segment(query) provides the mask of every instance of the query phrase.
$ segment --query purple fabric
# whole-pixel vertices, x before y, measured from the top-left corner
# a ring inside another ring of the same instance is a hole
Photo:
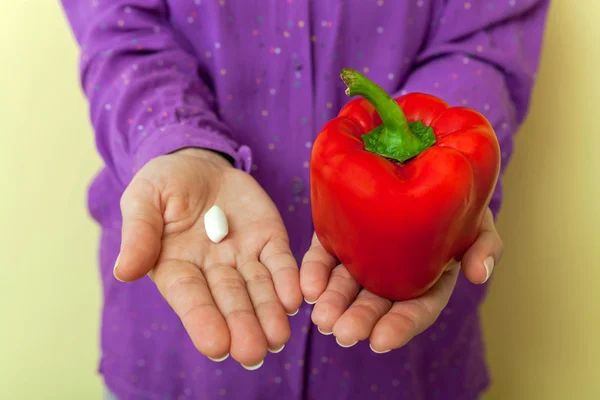
[[[81,82],[89,101],[97,147],[106,165],[94,181],[89,192],[89,210],[102,227],[100,261],[104,295],[100,370],[109,388],[121,399],[411,399],[476,399],[489,383],[478,312],[486,287],[471,285],[461,277],[451,301],[435,325],[398,351],[376,356],[364,342],[348,349],[339,347],[332,336],[322,336],[310,322],[310,306],[305,305],[292,320],[292,338],[281,353],[268,356],[262,368],[249,373],[231,359],[217,365],[196,352],[178,319],[148,279],[125,285],[113,279],[112,268],[119,248],[121,220],[118,199],[136,171],[154,157],[186,147],[210,148],[228,155],[236,166],[250,172],[266,189],[280,209],[289,232],[293,251],[299,259],[308,248],[312,232],[307,168],[312,142],[322,126],[348,101],[338,75],[342,66],[358,69],[393,93],[420,91],[440,96],[452,105],[464,105],[482,112],[493,123],[502,146],[502,171],[512,154],[513,137],[525,117],[537,67],[548,4],[548,0],[375,0],[329,1],[281,0],[275,1],[213,0],[61,0],[81,49]],[[501,203],[501,185],[497,187],[491,207],[496,215]]]

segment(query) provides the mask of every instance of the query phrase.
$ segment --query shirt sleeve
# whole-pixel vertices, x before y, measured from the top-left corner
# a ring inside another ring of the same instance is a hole
[[[481,112],[490,121],[496,132],[501,148],[501,166],[500,177],[489,206],[496,217],[502,200],[502,177],[513,150],[513,138],[526,116],[538,66],[549,0],[506,0],[502,2],[493,2],[454,0],[442,0],[435,12],[430,36],[418,57],[416,66],[403,86],[401,94],[409,92],[423,92],[437,96],[453,106],[466,106]]]
[[[97,149],[107,166],[125,186],[140,168],[151,159],[186,147],[197,147],[213,150],[226,156],[238,167],[248,171],[251,164],[250,148],[237,144],[232,138],[229,130],[218,117],[213,96],[208,82],[201,78],[200,67],[188,43],[177,32],[169,22],[168,8],[163,0],[116,0],[106,1],[62,0],[62,5],[81,50],[80,80],[89,103],[92,125],[95,132]]]

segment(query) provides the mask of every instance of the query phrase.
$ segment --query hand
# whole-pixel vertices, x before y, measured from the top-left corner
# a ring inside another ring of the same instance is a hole
[[[180,318],[197,349],[212,360],[221,360],[229,354],[244,366],[260,366],[268,349],[278,351],[288,340],[291,332],[286,313],[291,314],[297,311],[302,301],[297,264],[290,251],[287,234],[277,209],[266,193],[250,175],[234,168],[220,155],[201,149],[186,149],[151,161],[138,172],[124,193],[121,203],[123,222],[121,252],[113,273],[121,281],[134,281],[148,274],[164,297]],[[222,208],[228,217],[229,233],[219,244],[211,243],[206,234],[202,215],[215,204]]]
[[[361,340],[369,339],[372,351],[383,353],[403,346],[434,323],[448,302],[457,280],[460,268],[471,282],[477,284],[484,283],[489,278],[494,266],[500,260],[503,250],[503,244],[495,228],[491,211],[487,209],[480,233],[476,241],[465,254],[460,264],[443,274],[439,280],[429,291],[419,298],[401,302],[394,302],[378,296],[360,287],[343,266],[323,248],[315,235],[311,247],[304,257],[300,272],[301,289],[307,302],[311,303],[316,302],[312,315],[312,320],[323,334],[333,333],[339,345],[349,347]]]

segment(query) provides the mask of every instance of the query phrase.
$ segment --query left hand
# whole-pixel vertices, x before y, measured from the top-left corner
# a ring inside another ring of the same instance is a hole
[[[456,267],[444,273],[433,287],[426,293],[418,298],[401,302],[394,302],[376,295],[362,288],[341,264],[322,247],[315,234],[311,247],[305,255],[300,272],[300,283],[305,300],[309,303],[316,303],[312,313],[312,320],[323,334],[333,334],[340,346],[349,347],[361,340],[369,339],[372,350],[378,353],[386,352],[403,346],[434,323],[447,304],[455,286],[460,268],[471,283],[480,284],[486,282],[502,255],[503,245],[495,227],[491,211],[488,209],[484,218],[479,236]]]

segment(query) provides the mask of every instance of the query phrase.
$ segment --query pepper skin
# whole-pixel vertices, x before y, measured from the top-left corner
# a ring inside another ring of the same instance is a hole
[[[429,290],[453,261],[459,261],[478,236],[483,217],[498,179],[500,167],[500,149],[494,130],[484,116],[473,110],[462,107],[451,107],[441,99],[423,93],[413,93],[394,99],[378,86],[356,71],[345,68],[340,75],[348,87],[346,92],[349,96],[362,95],[344,106],[337,117],[327,123],[313,144],[310,167],[312,213],[316,235],[325,249],[342,263],[359,284],[376,295],[397,301],[415,298]]]

